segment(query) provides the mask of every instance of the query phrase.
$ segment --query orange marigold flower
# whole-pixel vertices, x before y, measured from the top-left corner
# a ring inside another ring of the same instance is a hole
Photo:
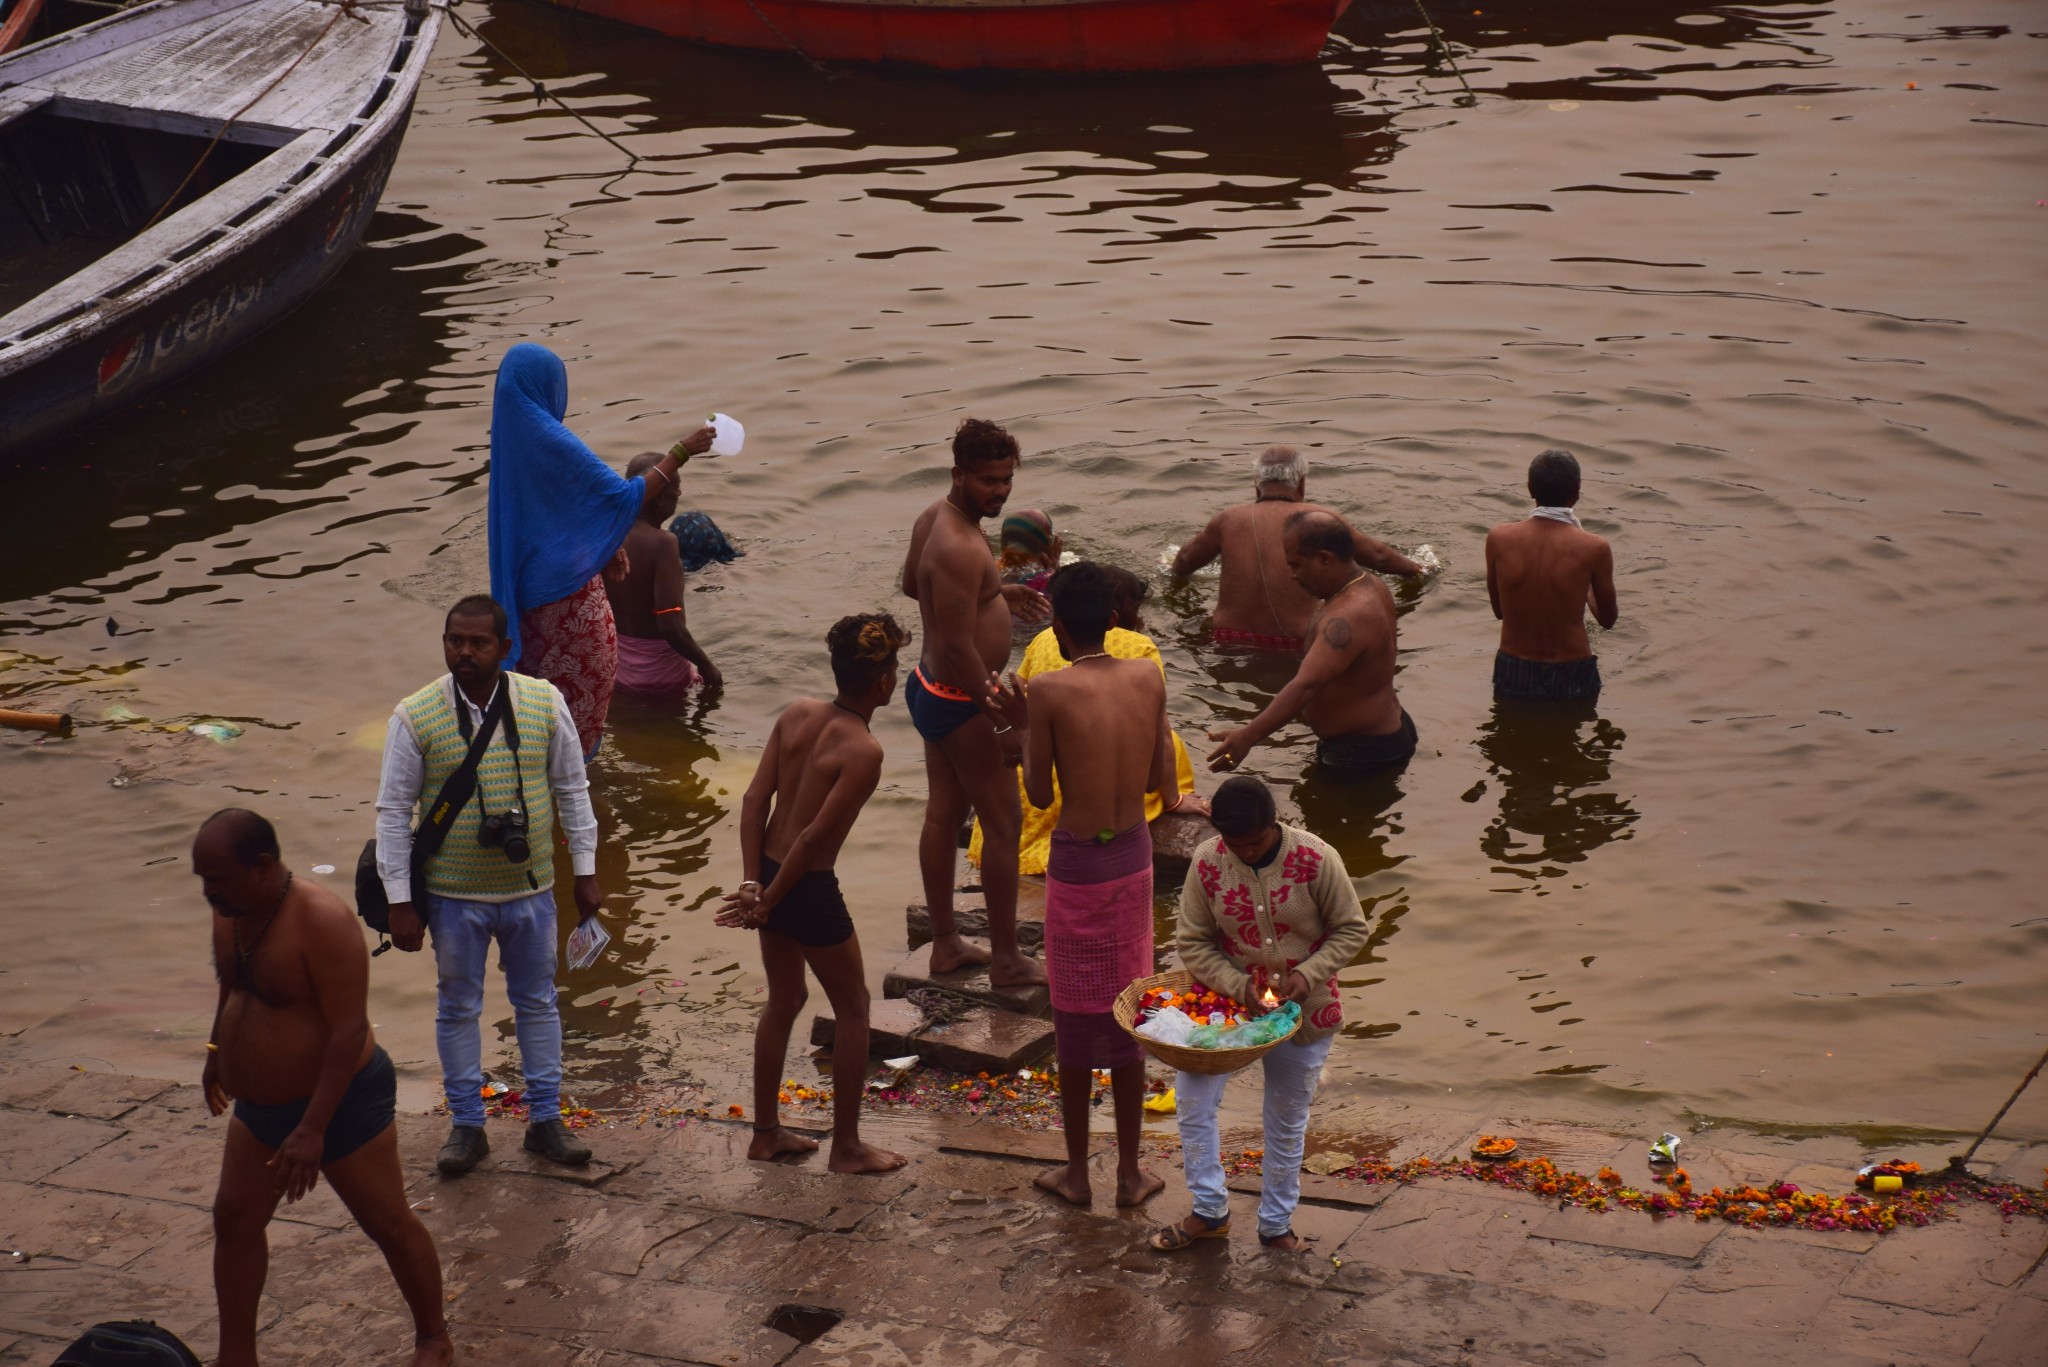
[[[727,1114],[731,1118],[741,1118],[744,1114],[744,1107],[738,1103],[729,1105]]]

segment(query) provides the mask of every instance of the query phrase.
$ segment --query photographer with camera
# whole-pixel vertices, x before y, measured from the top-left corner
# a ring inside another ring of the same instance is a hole
[[[388,726],[377,806],[377,866],[389,903],[390,936],[398,949],[414,953],[430,932],[438,971],[437,1045],[453,1128],[436,1161],[441,1173],[468,1173],[486,1154],[480,1020],[489,947],[496,940],[514,1014],[530,1116],[523,1147],[557,1163],[589,1163],[591,1150],[571,1135],[560,1118],[561,1030],[555,983],[557,924],[554,894],[553,834],[559,820],[570,850],[577,912],[584,921],[598,914],[601,898],[595,875],[597,831],[578,731],[556,686],[503,668],[511,649],[505,611],[489,596],[471,595],[448,610],[442,642],[449,673],[399,702]],[[414,816],[467,763],[479,733],[485,741],[474,763],[474,792],[455,815],[443,842],[418,872],[417,905],[411,856]]]

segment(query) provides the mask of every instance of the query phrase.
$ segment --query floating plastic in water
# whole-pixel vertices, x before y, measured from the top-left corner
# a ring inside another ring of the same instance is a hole
[[[1676,1151],[1681,1141],[1679,1137],[1667,1131],[1651,1146],[1647,1160],[1653,1164],[1674,1164],[1678,1161]]]
[[[311,867],[312,872],[317,875],[332,875],[335,871],[335,866],[330,864],[317,864]]]
[[[202,719],[191,724],[187,729],[194,734],[201,735],[221,745],[227,745],[240,737],[243,733],[242,728],[232,723],[217,719]]]

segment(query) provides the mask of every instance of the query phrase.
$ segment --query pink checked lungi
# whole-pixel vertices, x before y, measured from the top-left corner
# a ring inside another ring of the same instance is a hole
[[[1153,874],[1149,828],[1142,819],[1105,844],[1056,829],[1052,835],[1048,867],[1044,943],[1059,1065],[1063,1071],[1129,1066],[1142,1063],[1141,1046],[1116,1024],[1112,1011],[1116,998],[1129,983],[1154,972],[1152,906]]]

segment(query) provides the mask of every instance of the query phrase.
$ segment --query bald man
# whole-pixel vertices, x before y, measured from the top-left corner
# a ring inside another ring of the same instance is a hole
[[[255,1367],[258,1308],[268,1269],[267,1227],[280,1201],[297,1202],[325,1176],[361,1229],[379,1245],[412,1313],[415,1336],[413,1367],[443,1367],[456,1359],[443,1314],[441,1274],[434,1242],[408,1203],[396,1145],[394,1064],[374,1039],[366,1008],[368,956],[355,915],[332,894],[314,884],[298,885],[283,864],[272,824],[251,811],[229,808],[204,822],[192,846],[192,866],[213,913],[211,938],[220,993],[202,1076],[205,1099],[216,1117],[232,1108],[214,1211],[214,1273],[220,1322],[217,1367]]]
[[[1217,599],[1211,622],[1211,640],[1218,646],[1292,654],[1303,654],[1318,601],[1293,580],[1284,557],[1285,527],[1289,519],[1302,511],[1333,512],[1306,499],[1307,462],[1297,448],[1276,444],[1254,458],[1254,501],[1224,509],[1178,551],[1170,571],[1181,578],[1222,557]],[[1351,531],[1352,547],[1345,563],[1411,579],[1425,572],[1417,562],[1362,532]]]
[[[1391,592],[1374,572],[1356,568],[1354,533],[1341,519],[1321,509],[1296,510],[1284,525],[1284,552],[1292,581],[1321,603],[1307,629],[1307,647],[1295,677],[1253,721],[1232,731],[1211,733],[1221,743],[1209,756],[1212,771],[1228,771],[1240,764],[1254,747],[1297,716],[1316,732],[1318,765],[1335,777],[1359,777],[1405,765],[1415,751],[1418,732],[1395,694],[1396,614]]]

